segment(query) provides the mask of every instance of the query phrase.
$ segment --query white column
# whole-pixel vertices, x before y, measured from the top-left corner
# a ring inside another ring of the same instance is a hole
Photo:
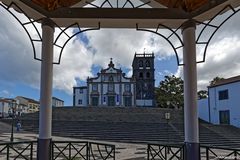
[[[44,19],[42,22],[42,53],[41,74],[40,96],[39,129],[38,150],[38,160],[49,160],[51,152],[50,145],[51,141],[52,123],[52,90],[53,68],[53,49],[54,27],[54,23],[49,19]]]
[[[188,20],[183,26],[182,31],[184,47],[183,48],[183,59],[184,65],[183,69],[184,73],[184,116],[185,138],[185,142],[186,150],[185,154],[186,160],[199,160],[199,128],[198,121],[197,100],[197,77],[196,56],[196,52],[195,33],[196,25],[194,21],[192,20]]]

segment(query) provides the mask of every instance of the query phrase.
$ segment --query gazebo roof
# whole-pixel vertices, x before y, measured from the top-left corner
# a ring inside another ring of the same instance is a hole
[[[9,5],[13,2],[19,6],[27,15],[36,20],[42,18],[46,17],[50,18],[54,21],[60,26],[65,27],[70,25],[74,23],[78,23],[82,27],[95,27],[100,24],[102,28],[136,28],[136,24],[142,27],[147,28],[155,28],[160,24],[165,25],[172,28],[176,28],[180,26],[183,22],[189,19],[195,19],[202,22],[208,20],[214,16],[219,12],[226,6],[229,5],[234,8],[238,7],[240,4],[240,0],[148,0],[138,0],[149,6],[147,7],[133,8],[125,8],[115,7],[103,8],[102,6],[94,8],[86,7],[89,3],[94,2],[93,0],[23,0],[1,0],[4,4]],[[130,0],[133,2],[136,0]],[[227,9],[223,11],[224,13]],[[111,2],[107,0],[109,3]]]
[[[176,8],[189,12],[189,11],[193,11],[208,3],[210,1],[208,0],[154,0],[158,3],[168,8]],[[35,3],[39,5],[45,9],[50,11],[62,7],[70,7],[77,4],[78,3],[82,1],[80,0],[58,0],[60,1],[54,0],[31,0]]]

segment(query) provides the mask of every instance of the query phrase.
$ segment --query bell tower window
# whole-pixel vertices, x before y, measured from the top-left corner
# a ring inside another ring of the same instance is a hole
[[[150,69],[150,61],[148,59],[146,62],[146,68],[149,69]]]
[[[143,78],[143,73],[141,71],[139,74],[139,78],[143,79],[141,78]]]
[[[147,78],[150,78],[150,72],[147,72],[146,75]]]
[[[143,66],[143,61],[141,59],[139,62],[139,68],[142,68]]]

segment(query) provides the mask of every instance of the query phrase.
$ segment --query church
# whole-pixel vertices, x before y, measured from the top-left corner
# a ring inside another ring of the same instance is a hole
[[[96,77],[88,78],[87,81],[87,86],[73,87],[73,106],[97,106],[102,107],[106,106],[113,107],[151,107],[155,106],[154,86],[155,82],[154,73],[154,53],[148,54],[145,53],[141,54],[136,53],[133,60],[132,65],[132,69],[133,73],[132,77],[126,77],[126,74],[120,69],[116,68],[112,60],[111,59],[106,69],[102,69],[98,72]]]

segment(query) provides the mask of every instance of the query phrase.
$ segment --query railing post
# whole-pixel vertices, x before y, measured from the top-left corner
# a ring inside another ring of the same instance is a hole
[[[167,146],[165,146],[165,159],[167,160],[167,159],[168,155],[167,157],[168,151],[167,150]],[[159,149],[160,149],[160,148],[159,147]]]
[[[69,160],[71,159],[71,141],[69,144]]]
[[[9,144],[7,144],[7,160],[9,160]]]
[[[150,152],[149,154],[150,150],[150,144],[148,144],[147,149],[147,160],[151,159],[150,158]]]
[[[113,157],[114,155],[113,160],[115,160],[115,146],[114,145],[113,150],[114,148]]]
[[[234,160],[237,160],[237,152],[238,151],[234,150],[234,158],[235,156]]]
[[[51,156],[51,160],[54,160],[54,142],[52,141],[51,145],[51,149],[52,153]]]
[[[90,160],[90,142],[87,142],[87,160]]]
[[[35,142],[31,142],[30,155],[30,159],[32,160],[33,158],[33,143]]]
[[[206,160],[209,160],[209,149],[210,148],[206,147]]]

